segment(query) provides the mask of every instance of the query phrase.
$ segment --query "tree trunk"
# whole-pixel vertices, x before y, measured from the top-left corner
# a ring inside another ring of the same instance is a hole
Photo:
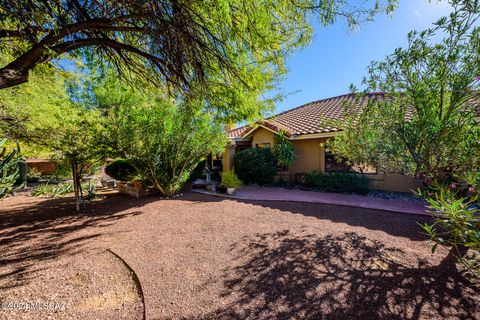
[[[80,209],[79,189],[78,185],[77,172],[77,167],[75,162],[72,162],[72,171],[74,187],[75,197],[76,207],[76,211],[79,211]]]
[[[0,69],[0,89],[2,89],[11,87],[24,83],[28,81],[28,71],[22,70],[16,70],[8,68],[2,68],[4,69]]]
[[[461,258],[462,259],[467,253],[469,249],[463,246],[459,246],[458,248],[452,247],[451,247],[449,252],[447,256],[442,260],[441,265],[445,266],[451,270],[454,270],[458,272],[460,271],[458,268],[457,264]]]

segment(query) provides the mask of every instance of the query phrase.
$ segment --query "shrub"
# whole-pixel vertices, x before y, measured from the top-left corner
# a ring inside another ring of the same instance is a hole
[[[28,167],[27,176],[27,181],[30,182],[38,182],[42,174],[37,168],[33,167],[29,168]]]
[[[117,131],[115,146],[119,152],[131,164],[164,196],[171,196],[179,192],[201,160],[209,153],[215,154],[221,152],[226,144],[226,137],[223,126],[211,113],[207,112],[205,102],[196,100],[184,100],[175,104],[170,100],[163,97],[158,97],[150,103],[139,104],[134,107],[124,106],[117,106],[111,110],[111,124]]]
[[[55,163],[55,169],[54,176],[61,180],[72,176],[71,164],[67,161],[64,159],[60,160],[56,160]]]
[[[67,183],[55,184],[43,183],[45,184],[41,184],[34,189],[32,193],[33,196],[47,196],[55,198],[59,197],[59,196],[74,192],[74,187],[72,183]]]
[[[234,159],[234,165],[235,171],[238,176],[243,182],[248,183],[254,182],[262,184],[271,182],[276,173],[276,162],[270,148],[250,148],[235,154]]]
[[[432,253],[435,252],[438,245],[451,248],[451,252],[463,266],[463,270],[466,276],[472,280],[476,281],[480,280],[480,213],[478,204],[480,196],[480,173],[470,173],[460,179],[464,181],[454,182],[448,186],[440,185],[434,183],[430,190],[420,191],[419,195],[425,199],[429,205],[430,211],[434,219],[433,223],[426,223],[421,225],[424,231],[433,242]]]
[[[123,159],[118,159],[106,166],[105,170],[106,174],[116,180],[121,181],[129,181],[135,177],[137,173],[137,170],[125,160]]]
[[[203,174],[206,166],[207,160],[205,159],[203,160],[201,160],[192,171],[190,174],[188,181],[194,181],[200,178]]]
[[[365,176],[348,173],[323,173],[316,171],[306,172],[304,177],[303,184],[308,187],[324,191],[333,192],[367,194],[369,191],[369,180]]]
[[[91,200],[95,199],[96,195],[95,194],[95,183],[92,182],[92,180],[87,180],[89,181],[83,184],[82,185],[82,190],[86,191],[86,198],[87,200]]]
[[[12,152],[5,156],[6,150],[3,146],[7,143],[6,139],[0,139],[0,198],[7,196],[13,190],[15,182],[19,174],[19,171],[17,166],[18,160],[16,156],[16,151],[12,151]]]
[[[228,188],[237,188],[241,186],[242,184],[241,180],[237,177],[233,171],[229,170],[221,173],[221,184]]]
[[[15,182],[15,186],[22,186],[26,185],[28,176],[27,168],[27,164],[25,160],[21,158],[19,158],[17,164],[18,171],[18,175],[16,180]]]

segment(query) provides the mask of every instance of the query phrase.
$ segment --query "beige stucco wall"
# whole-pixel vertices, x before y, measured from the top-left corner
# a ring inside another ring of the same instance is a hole
[[[295,174],[315,170],[320,171],[324,171],[325,166],[324,157],[324,148],[320,145],[326,140],[323,138],[318,138],[316,139],[292,140],[292,144],[296,158],[294,163],[289,170],[289,180],[293,182],[295,181]],[[261,127],[252,133],[251,138],[252,147],[264,144],[268,144],[273,147],[275,140],[275,133]],[[224,152],[224,159],[223,161],[224,171],[231,169],[233,156],[232,149],[227,146]]]
[[[272,148],[275,141],[275,134],[272,132],[268,130],[261,127],[259,128],[253,132],[252,137],[252,146],[255,147],[258,143],[258,145],[265,144],[269,144]]]
[[[319,138],[317,139],[293,140],[292,143],[296,159],[294,163],[290,168],[290,181],[295,181],[295,174],[299,173],[303,173],[314,170],[319,171],[324,171],[325,166],[324,159],[324,148],[320,145],[326,140]]]
[[[376,190],[380,190],[392,192],[403,192],[408,193],[412,191],[415,191],[422,187],[421,182],[411,177],[399,174],[392,173],[390,174],[378,174],[372,175],[368,174],[366,175],[370,181],[369,185],[371,189]]]
[[[291,140],[296,158],[294,163],[289,169],[289,175],[288,177],[291,182],[295,182],[295,175],[298,173],[303,173],[314,170],[324,172],[325,170],[325,151],[321,144],[325,142],[326,138],[318,138],[314,139]],[[370,188],[376,190],[381,190],[395,192],[409,192],[412,190],[416,190],[422,185],[412,178],[398,174],[368,174],[366,175],[370,182]],[[268,144],[273,147],[275,140],[275,133],[261,127],[252,133],[251,139],[253,148],[257,145]],[[223,170],[230,170],[233,165],[233,158],[235,151],[235,145],[228,145],[225,149],[223,157]]]
[[[235,153],[235,144],[228,144],[225,148],[223,154],[223,171],[227,171],[232,169],[233,167],[233,157]]]

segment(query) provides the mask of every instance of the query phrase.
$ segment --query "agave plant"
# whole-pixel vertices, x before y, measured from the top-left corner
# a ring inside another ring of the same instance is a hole
[[[6,151],[5,145],[7,141],[6,139],[0,139],[0,198],[2,198],[9,194],[13,189],[15,183],[19,173],[18,166],[17,168],[18,159],[16,156],[17,152],[13,151],[7,155],[5,155]]]

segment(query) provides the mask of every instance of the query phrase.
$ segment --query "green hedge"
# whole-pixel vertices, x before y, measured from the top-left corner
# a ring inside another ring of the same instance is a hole
[[[304,174],[303,185],[307,187],[329,192],[351,193],[366,194],[369,192],[369,182],[368,178],[362,175],[347,173],[323,173],[316,171],[311,171]]]
[[[235,154],[233,160],[235,172],[239,179],[246,183],[256,183],[263,184],[272,182],[273,178],[276,173],[276,162],[270,148],[264,147],[266,148],[249,148]]]

